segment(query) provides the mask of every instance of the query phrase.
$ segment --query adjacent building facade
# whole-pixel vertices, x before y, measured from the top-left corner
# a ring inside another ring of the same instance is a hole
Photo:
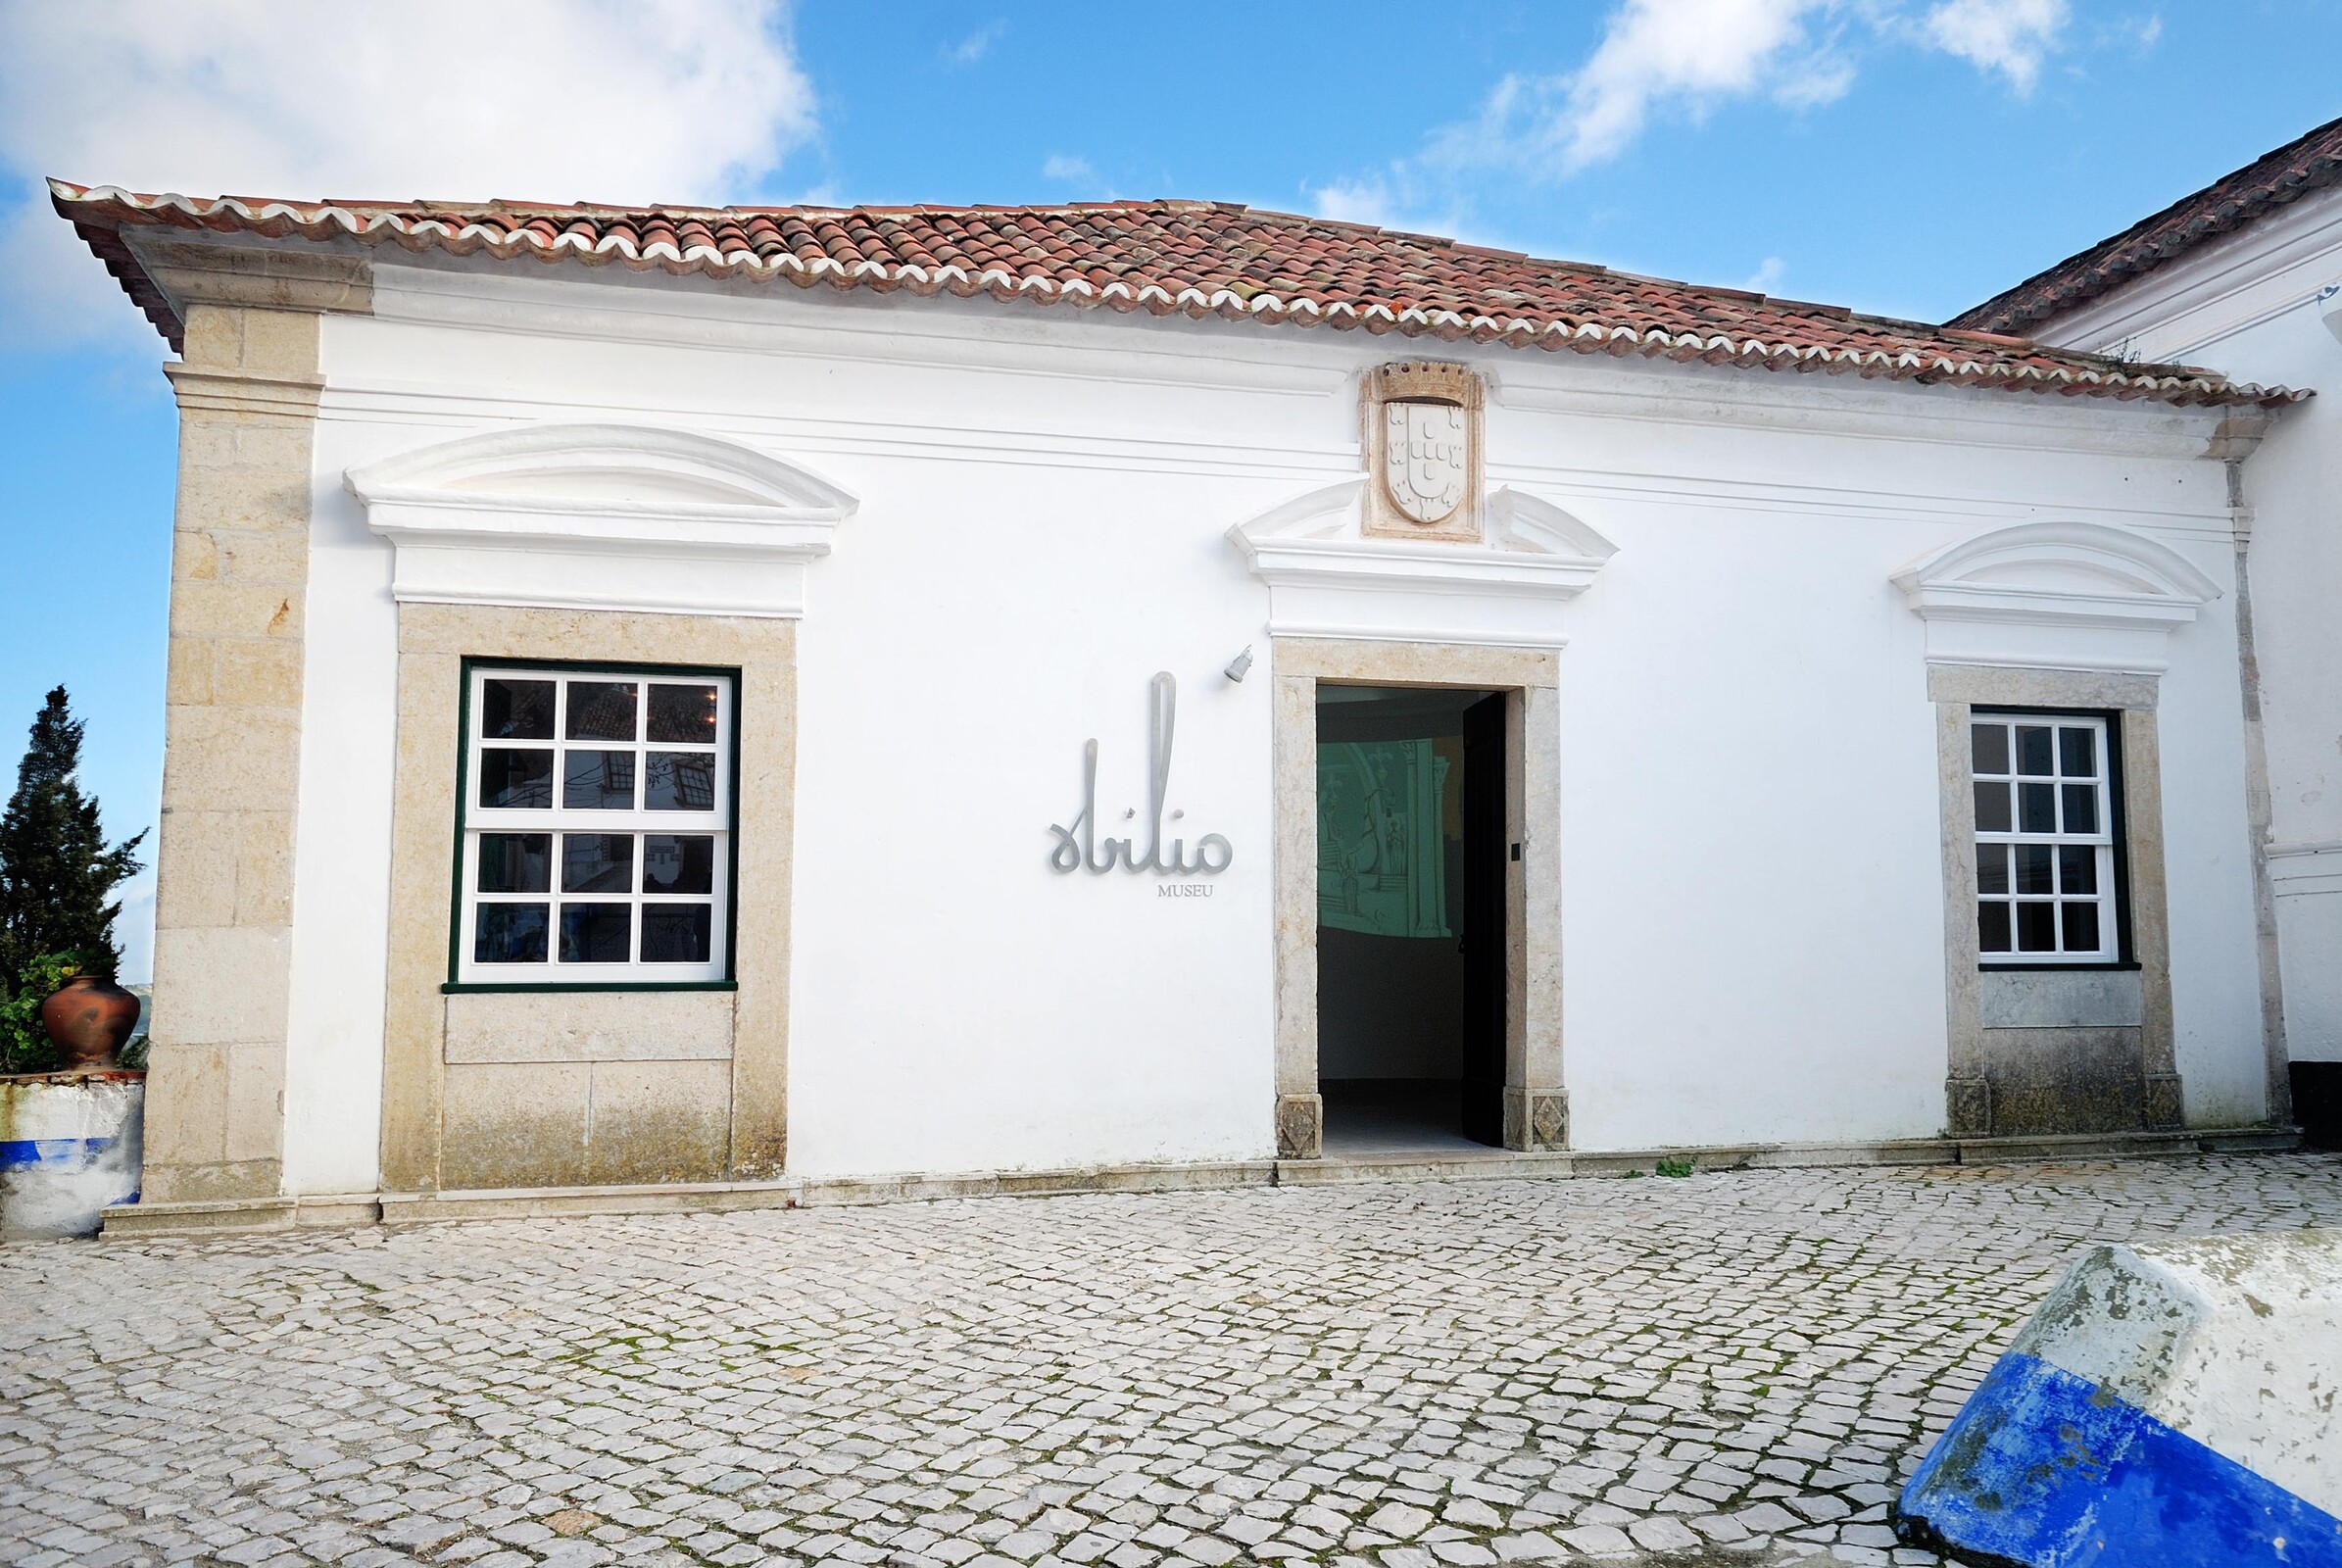
[[[1207,203],[996,209],[637,211],[203,201],[58,184],[54,199],[172,345],[182,419],[144,1222],[204,1224],[490,1210],[496,1202],[742,1201],[1057,1184],[1291,1180],[1377,1159],[1594,1161],[1667,1149],[1723,1157],[1939,1158],[1973,1140],[2254,1138],[2284,1119],[2287,1084],[2256,790],[2261,768],[2236,465],[2303,424],[2302,393],[2183,369]]]

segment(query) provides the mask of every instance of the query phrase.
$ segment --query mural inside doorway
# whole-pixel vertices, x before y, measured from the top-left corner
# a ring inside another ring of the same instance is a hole
[[[1453,936],[1447,897],[1450,850],[1461,850],[1460,814],[1447,787],[1460,760],[1459,743],[1427,738],[1323,743],[1318,748],[1318,868],[1319,917],[1322,925],[1373,935],[1418,938]]]

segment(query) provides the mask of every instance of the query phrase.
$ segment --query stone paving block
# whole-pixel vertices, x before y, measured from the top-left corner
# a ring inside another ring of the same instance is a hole
[[[2342,1162],[2305,1154],[2039,1167],[1718,1172],[1690,1183],[1498,1182],[926,1203],[863,1209],[560,1219],[0,1248],[0,1561],[395,1568],[900,1563],[905,1568],[1131,1568],[1243,1562],[1437,1568],[1680,1551],[1743,1562],[1934,1564],[1886,1531],[1885,1503],[2084,1239],[2115,1240],[2342,1221]]]

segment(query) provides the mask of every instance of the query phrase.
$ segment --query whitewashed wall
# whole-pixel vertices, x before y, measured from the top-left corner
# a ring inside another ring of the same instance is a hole
[[[1575,1141],[1581,1148],[1930,1136],[1944,1120],[1943,923],[1934,746],[1920,629],[1887,575],[1923,552],[2011,522],[2066,517],[2139,529],[2227,583],[2227,519],[2220,466],[2196,459],[2213,420],[2169,410],[1064,311],[377,258],[373,317],[327,319],[298,874],[288,1185],[314,1194],[374,1185],[396,642],[388,552],[340,484],[347,466],[501,424],[579,419],[684,426],[811,465],[862,498],[812,577],[803,633],[791,1075],[791,1166],[806,1175],[1267,1156],[1272,1147],[1270,684],[1218,673],[1242,646],[1266,656],[1267,596],[1223,535],[1231,523],[1358,469],[1356,373],[1394,357],[1463,358],[1489,375],[1489,477],[1560,504],[1622,548],[1572,611],[1561,695],[1565,1037]],[[2224,599],[2172,638],[2163,719],[2179,1054],[2192,1122],[2231,1125],[2260,1115],[2260,1063],[2233,629]],[[1152,877],[1051,874],[1047,828],[1078,809],[1082,742],[1099,739],[1101,816],[1144,804],[1146,682],[1163,668],[1181,683],[1172,805],[1236,847],[1209,899],[1160,899]]]
[[[2342,321],[2342,297],[2319,298],[2342,279],[2342,190],[2327,190],[2306,198],[2042,328],[2046,340],[2212,366],[2237,379],[2319,389],[2324,394],[2290,412],[2245,466],[2246,501],[2253,511],[2251,572],[2271,797],[2269,869],[2279,928],[2288,1052],[2297,1060],[2342,1060],[2342,339],[2325,318]]]

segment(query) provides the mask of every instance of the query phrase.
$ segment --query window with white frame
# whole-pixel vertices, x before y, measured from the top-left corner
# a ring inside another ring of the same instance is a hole
[[[2108,724],[2097,716],[1976,712],[1972,721],[1978,937],[1981,961],[2045,964],[2114,962],[2121,957],[2113,785]]]
[[[479,664],[468,667],[458,917],[453,977],[459,984],[512,985],[708,983],[728,980],[735,678],[727,673],[676,669],[530,667]]]

